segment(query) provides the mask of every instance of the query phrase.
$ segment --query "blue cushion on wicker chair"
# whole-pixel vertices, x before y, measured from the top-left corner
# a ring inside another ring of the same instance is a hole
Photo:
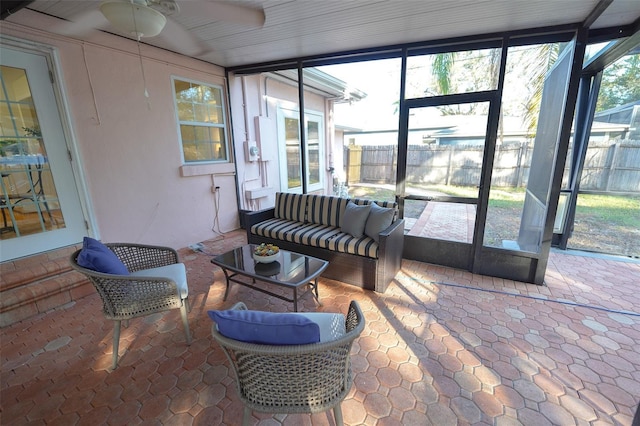
[[[129,271],[122,261],[106,246],[100,242],[90,237],[84,237],[83,242],[83,247],[77,258],[77,263],[82,267],[103,273],[122,275],[129,275]]]
[[[213,310],[208,312],[209,316],[216,323],[219,333],[226,337],[244,342],[274,345],[295,345],[315,343],[320,342],[320,330],[318,324],[307,317],[296,313],[277,313],[247,310],[227,310],[219,311]]]

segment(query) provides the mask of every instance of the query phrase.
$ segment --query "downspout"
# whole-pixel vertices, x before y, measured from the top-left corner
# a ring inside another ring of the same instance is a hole
[[[246,76],[243,75],[241,78],[242,97],[243,107],[242,107],[244,118],[244,132],[245,136],[243,141],[243,145],[249,142],[249,137],[249,123],[247,99],[247,89]],[[241,187],[245,204],[245,207],[248,206],[255,210],[256,206],[254,202],[250,199],[248,197],[246,189],[246,171],[248,162],[245,157],[245,164]],[[258,172],[259,176],[255,179],[250,179],[250,181],[261,179],[261,168],[259,165]]]
[[[306,152],[307,148],[305,118],[304,95],[303,67],[301,61],[298,64],[298,80],[299,114],[300,145],[301,176],[302,192],[304,194],[308,194],[307,169],[306,165],[307,161],[307,157]]]
[[[325,138],[325,145],[327,148],[327,159],[326,157],[328,167],[326,167],[325,174],[328,178],[328,182],[326,184],[326,188],[331,195],[333,192],[335,167],[333,162],[334,156],[335,133],[334,110],[335,101],[327,98],[326,103],[326,114],[328,118],[326,127],[327,129],[327,135]]]
[[[263,160],[262,151],[258,160],[260,168],[261,181],[261,185],[264,189],[269,186],[268,177],[268,162]],[[268,105],[266,105],[267,100],[266,95],[266,77],[265,80],[265,96],[261,92],[261,80],[262,76],[258,74],[258,96],[259,116],[262,117],[264,112],[263,109],[263,101],[265,105],[264,107],[267,111],[267,118],[268,116]],[[263,146],[260,146],[261,151]],[[257,140],[257,134],[256,137]]]
[[[247,96],[246,91],[247,93],[246,82],[246,76],[243,75],[241,78],[242,84],[242,95],[243,103],[244,125],[244,130],[245,136],[244,141],[248,141],[249,140],[249,136],[248,132],[249,124],[247,108]]]

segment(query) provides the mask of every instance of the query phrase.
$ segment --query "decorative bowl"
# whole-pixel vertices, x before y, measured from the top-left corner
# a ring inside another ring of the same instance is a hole
[[[279,257],[280,253],[278,252],[276,253],[271,255],[261,256],[254,253],[253,256],[254,260],[259,263],[270,263],[274,261]]]
[[[254,248],[253,257],[256,262],[261,263],[270,263],[277,259],[279,255],[279,248],[272,244],[268,244],[262,243]]]

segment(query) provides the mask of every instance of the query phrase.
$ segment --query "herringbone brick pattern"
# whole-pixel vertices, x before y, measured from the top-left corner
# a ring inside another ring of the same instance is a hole
[[[330,280],[320,279],[321,307],[310,296],[303,300],[301,311],[346,312],[350,299],[359,300],[368,324],[352,350],[354,386],[342,406],[346,425],[495,425],[508,424],[539,425],[630,425],[640,397],[640,264],[552,253],[544,287],[525,284],[407,260],[386,294],[378,294]],[[96,293],[65,307],[1,329],[1,425],[116,425],[156,424],[191,425],[240,424],[242,409],[227,360],[212,339],[206,310],[226,308],[242,300],[252,309],[283,312],[292,310],[291,304],[237,285],[231,288],[229,299],[223,303],[224,274],[209,262],[209,256],[182,251],[182,259],[187,265],[192,309],[189,316],[194,342],[186,347],[178,310],[131,321],[122,331],[119,368],[111,370],[112,323],[104,320]],[[331,413],[286,416],[254,413],[253,424],[270,425],[334,424]],[[206,243],[206,252],[215,254],[244,243],[243,232],[232,232],[223,239]]]

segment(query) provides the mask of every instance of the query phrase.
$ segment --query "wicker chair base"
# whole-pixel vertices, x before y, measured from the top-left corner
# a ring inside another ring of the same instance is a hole
[[[271,413],[319,413],[333,408],[336,424],[342,424],[341,403],[351,389],[352,383],[350,353],[353,342],[361,333],[364,327],[364,318],[357,302],[352,301],[345,322],[345,334],[337,340],[313,344],[278,346],[241,342],[221,335],[214,324],[212,328],[212,336],[222,347],[234,371],[238,394],[244,406],[243,424],[249,424],[252,411]],[[241,301],[230,309],[246,309],[245,305]]]

